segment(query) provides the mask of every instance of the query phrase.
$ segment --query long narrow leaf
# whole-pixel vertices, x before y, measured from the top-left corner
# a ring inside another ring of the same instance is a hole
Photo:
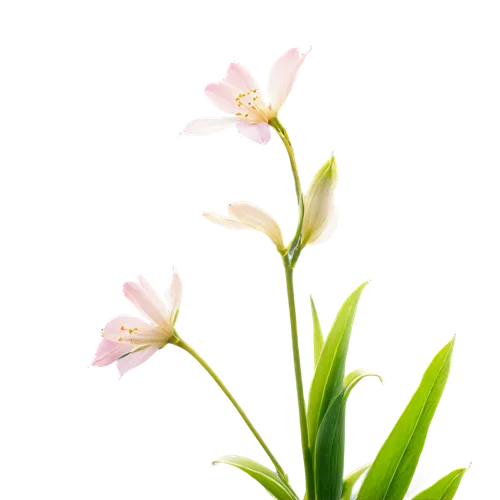
[[[402,500],[410,484],[426,439],[427,433],[448,378],[455,339],[451,340],[434,358],[427,369],[418,388],[384,444],[380,450],[364,481],[358,496],[357,500]]]
[[[346,405],[347,405],[352,394],[356,389],[360,383],[368,378],[376,378],[379,382],[384,383],[384,374],[369,369],[362,366],[357,366],[356,368],[352,368],[349,370],[344,378],[344,392],[346,400]]]
[[[342,391],[328,409],[319,427],[316,443],[314,458],[314,463],[316,494],[317,500],[324,500],[339,499],[346,484],[344,474],[346,451],[346,409],[353,391],[363,380],[369,377],[375,377],[383,382],[383,375],[363,367],[359,367],[349,371],[342,381]]]
[[[372,462],[364,465],[355,470],[350,473],[344,478],[343,485],[342,496],[341,500],[351,500],[351,498],[354,486],[361,477],[371,466]]]
[[[233,455],[227,455],[213,462],[213,466],[219,463],[222,463],[234,466],[245,472],[257,481],[274,497],[278,500],[297,500],[297,498],[283,481],[277,474],[266,467],[250,459],[244,457]]]
[[[316,367],[319,360],[320,355],[323,348],[324,342],[323,334],[321,328],[315,305],[313,299],[312,294],[310,298],[313,322],[314,347],[314,362]]]
[[[338,500],[342,493],[343,482],[342,480],[344,461],[345,431],[345,408],[343,400],[343,393],[340,393],[334,401],[327,412],[318,431],[314,459],[315,485],[317,499],[325,499]]]
[[[331,329],[326,339],[315,371],[310,390],[307,414],[310,448],[314,451],[318,429],[325,414],[330,405],[341,392],[345,370],[345,362],[349,345],[350,336],[357,306],[362,292],[369,282],[365,282],[354,291],[346,300],[339,311]]]
[[[413,500],[452,500],[454,497],[464,475],[467,472],[468,468],[461,468],[453,471],[448,474],[435,483],[435,484],[423,491],[413,498]]]

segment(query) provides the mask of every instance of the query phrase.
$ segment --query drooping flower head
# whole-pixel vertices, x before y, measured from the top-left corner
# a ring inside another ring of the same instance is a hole
[[[223,227],[230,229],[252,229],[266,234],[276,246],[277,250],[281,253],[285,247],[281,230],[277,222],[272,216],[259,206],[249,202],[240,201],[232,203],[228,207],[229,218],[214,213],[204,212],[204,216],[210,221]]]
[[[181,133],[189,135],[208,135],[230,127],[234,125],[241,134],[255,142],[262,144],[269,142],[271,135],[269,121],[276,117],[279,110],[287,98],[292,88],[299,69],[309,51],[302,54],[296,47],[285,52],[274,64],[269,75],[268,85],[270,104],[267,104],[258,85],[248,70],[237,63],[232,63],[229,67],[225,78],[221,82],[209,84],[204,91],[213,104],[223,111],[233,116],[227,117],[198,119],[190,122]]]
[[[122,315],[115,318],[106,324],[101,333],[103,337],[97,349],[96,355],[92,365],[100,367],[106,366],[116,361],[120,376],[143,363],[148,359],[158,350],[166,346],[174,334],[174,325],[180,308],[182,293],[182,284],[179,276],[174,269],[171,284],[165,295],[165,302],[149,283],[140,275],[136,281],[126,282],[123,287],[123,293],[143,315],[148,321],[132,316]]]

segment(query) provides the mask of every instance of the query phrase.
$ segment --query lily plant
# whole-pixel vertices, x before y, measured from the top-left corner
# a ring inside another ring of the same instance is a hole
[[[250,202],[240,201],[229,204],[227,216],[207,212],[203,215],[210,221],[223,227],[237,230],[252,229],[267,235],[280,255],[284,269],[289,310],[290,330],[306,492],[298,492],[280,464],[235,398],[211,367],[180,335],[175,327],[181,303],[182,285],[178,273],[174,270],[171,283],[163,299],[142,276],[125,284],[122,291],[144,317],[119,316],[108,322],[101,331],[102,337],[93,364],[102,367],[116,362],[120,376],[143,363],[158,351],[171,344],[184,350],[200,363],[231,402],[268,456],[274,470],[245,457],[227,455],[213,462],[228,464],[240,469],[262,485],[275,499],[283,500],[402,500],[406,495],[421,455],[429,428],[449,376],[455,338],[448,342],[435,356],[424,373],[421,382],[398,421],[372,461],[345,475],[344,464],[346,406],[351,391],[364,377],[375,376],[382,380],[381,376],[360,368],[346,374],[345,367],[352,327],[360,298],[368,282],[361,284],[347,298],[341,307],[328,334],[324,337],[312,296],[310,302],[312,316],[315,372],[310,385],[307,405],[302,374],[293,277],[298,260],[305,247],[327,241],[335,231],[338,215],[335,199],[338,177],[337,162],[332,154],[318,170],[305,194],[302,189],[297,164],[289,135],[277,116],[293,86],[300,68],[309,51],[302,53],[296,48],[287,51],[273,64],[268,81],[269,99],[267,103],[260,88],[248,70],[236,63],[231,64],[224,79],[205,88],[205,93],[214,104],[230,116],[197,119],[189,123],[182,132],[187,135],[208,135],[233,126],[248,139],[261,144],[269,143],[272,129],[283,143],[287,152],[294,181],[298,210],[296,230],[287,244],[278,222],[262,208]],[[412,500],[452,500],[467,469],[459,467],[423,490]]]

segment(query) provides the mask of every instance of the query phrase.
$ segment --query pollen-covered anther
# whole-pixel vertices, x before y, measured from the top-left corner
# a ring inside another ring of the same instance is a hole
[[[123,337],[119,337],[118,340],[119,341],[123,341]]]
[[[120,329],[123,331],[125,330],[125,326],[122,325]]]

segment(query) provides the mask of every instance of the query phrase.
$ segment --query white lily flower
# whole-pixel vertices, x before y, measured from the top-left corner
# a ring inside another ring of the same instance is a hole
[[[304,198],[304,216],[302,230],[302,238],[301,245],[303,247],[309,244],[316,244],[324,242],[332,235],[336,228],[339,213],[337,208],[334,203],[334,192],[337,185],[338,174],[336,162],[333,154],[330,159],[321,167],[315,175]]]
[[[252,229],[266,234],[273,242],[280,253],[285,247],[281,230],[277,222],[272,216],[259,206],[248,202],[241,201],[233,203],[228,206],[229,217],[225,217],[217,214],[204,212],[203,214],[209,221],[229,229]]]
[[[268,85],[270,101],[268,105],[259,86],[248,70],[238,63],[233,63],[229,66],[226,76],[221,82],[209,84],[204,91],[215,106],[230,115],[225,117],[196,119],[188,124],[182,133],[188,135],[209,135],[228,128],[235,126],[239,133],[251,140],[260,144],[266,144],[271,138],[269,122],[277,116],[278,112],[286,100],[292,88],[299,70],[310,49],[302,54],[296,47],[284,53],[274,64],[270,72]]]

